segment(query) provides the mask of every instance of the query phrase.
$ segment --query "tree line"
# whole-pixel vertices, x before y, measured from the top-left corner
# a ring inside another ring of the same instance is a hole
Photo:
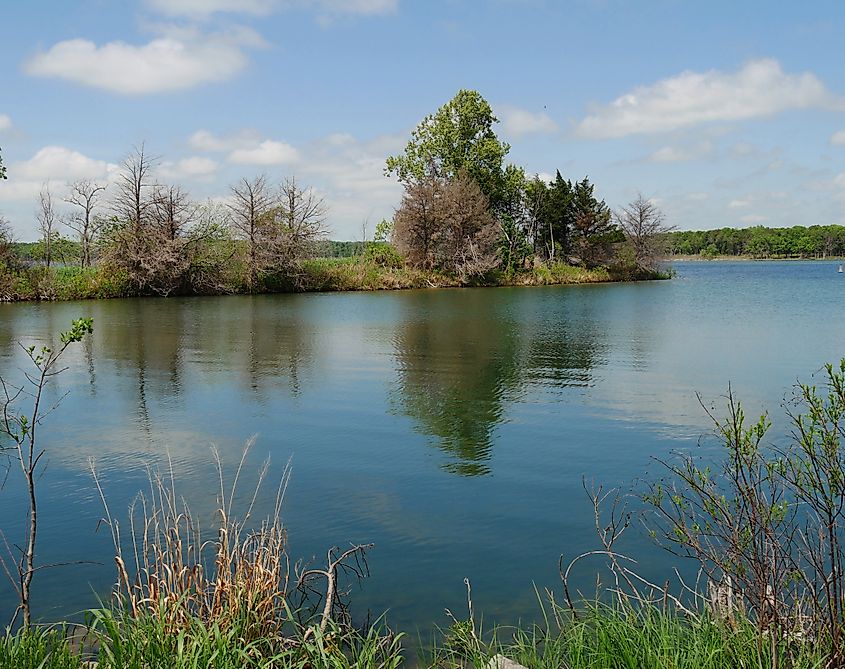
[[[770,258],[789,257],[812,258],[845,257],[845,226],[835,225],[814,225],[809,227],[797,226],[786,228],[771,228],[760,226],[741,229],[728,228],[700,231],[676,231],[666,234],[666,246],[673,255],[732,256],[747,256],[755,258]]]
[[[56,261],[64,270],[75,249],[79,270],[122,285],[119,294],[211,294],[301,289],[306,278],[305,261],[320,256],[356,256],[382,272],[404,269],[450,277],[461,284],[497,282],[496,276],[532,271],[541,265],[568,264],[590,269],[611,266],[631,269],[625,276],[655,276],[661,234],[669,230],[659,209],[642,196],[615,212],[600,198],[588,176],[576,182],[557,173],[550,181],[527,176],[523,168],[504,162],[510,148],[493,130],[498,122],[486,100],[477,91],[461,90],[453,99],[420,122],[402,154],[386,158],[385,173],[403,183],[405,191],[392,219],[380,222],[373,239],[355,244],[327,240],[327,204],[314,190],[291,177],[275,182],[263,174],[236,181],[222,200],[198,202],[180,185],[160,180],[156,161],[141,144],[128,155],[111,183],[80,179],[60,189],[44,183],[38,197],[36,218],[40,234],[37,269],[16,251],[9,223],[0,217],[0,296],[16,293],[11,287],[23,277],[33,289],[15,294],[48,294],[34,284],[49,284]]]
[[[225,202],[196,202],[180,185],[162,182],[155,175],[156,162],[140,144],[123,162],[115,182],[108,184],[82,179],[69,184],[59,193],[47,183],[41,188],[36,216],[40,237],[35,249],[24,249],[14,241],[10,223],[0,216],[0,276],[8,282],[25,272],[35,250],[45,279],[56,260],[63,264],[74,258],[82,270],[95,269],[126,284],[130,294],[199,294],[261,291],[269,277],[281,277],[295,288],[303,260],[313,255],[324,238],[327,209],[323,199],[293,176],[272,184],[265,174],[243,179],[232,185]],[[62,234],[66,230],[76,236],[75,244]],[[61,215],[56,206],[59,199],[67,206]]]

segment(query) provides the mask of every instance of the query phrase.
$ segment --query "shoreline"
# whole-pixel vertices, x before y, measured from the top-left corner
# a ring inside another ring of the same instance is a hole
[[[711,257],[704,257],[700,255],[675,255],[661,258],[661,262],[669,263],[676,262],[708,262],[719,261],[744,262],[845,262],[845,256],[829,256],[824,258],[806,257],[776,257],[760,258],[744,255],[719,255]]]
[[[35,272],[21,272],[13,285],[0,286],[0,303],[41,302],[55,302],[150,297],[201,297],[235,295],[259,295],[442,289],[557,286],[665,280],[671,278],[671,273],[620,266],[603,266],[591,269],[560,263],[541,265],[514,273],[495,272],[484,277],[463,277],[432,271],[415,269],[404,266],[386,267],[364,259],[314,259],[303,262],[298,276],[292,277],[269,275],[262,278],[262,285],[255,290],[234,283],[204,292],[172,290],[162,292],[133,290],[122,275],[101,267],[84,269],[73,267],[32,268]]]

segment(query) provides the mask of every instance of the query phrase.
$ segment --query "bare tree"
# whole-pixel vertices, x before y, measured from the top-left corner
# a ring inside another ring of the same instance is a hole
[[[232,216],[232,225],[237,235],[247,242],[247,281],[250,291],[256,288],[260,273],[264,271],[266,254],[262,246],[267,237],[267,230],[276,202],[267,184],[266,176],[260,175],[251,179],[244,178],[231,187],[232,201],[229,206]]]
[[[661,251],[661,244],[663,236],[676,228],[667,224],[663,212],[650,200],[644,198],[639,192],[636,198],[615,214],[616,222],[622,230],[633,252],[636,265],[643,269],[651,270],[655,268]]]
[[[301,188],[294,177],[284,179],[280,189],[280,207],[277,213],[276,223],[279,227],[279,235],[274,253],[278,268],[289,273],[295,273],[301,260],[312,255],[317,241],[326,234],[325,224],[327,209],[323,198],[319,197],[311,187]]]
[[[125,159],[116,185],[117,193],[113,201],[113,210],[116,217],[133,228],[138,236],[141,228],[149,221],[150,211],[154,206],[154,200],[147,195],[154,184],[152,179],[155,160],[146,153],[144,143],[134,148],[133,152]]]
[[[149,264],[160,260],[158,244],[153,237],[155,200],[152,195],[154,185],[152,172],[155,164],[141,143],[124,161],[115,187],[117,192],[112,202],[114,221],[107,231],[107,240],[104,260],[111,265],[125,270],[132,286],[137,290],[144,290],[147,286],[152,269]]]
[[[180,187],[172,185],[168,186],[158,184],[153,187],[152,204],[152,218],[161,235],[166,239],[174,241],[183,235],[186,229],[194,220],[197,214],[197,206],[190,198],[189,194]]]
[[[96,183],[86,179],[74,181],[70,186],[70,194],[63,200],[79,208],[79,210],[71,214],[65,221],[65,225],[77,233],[81,244],[81,268],[89,267],[92,261],[91,252],[96,237],[103,225],[103,219],[96,217],[93,213],[100,197],[106,189],[105,185]]]
[[[53,205],[52,195],[50,190],[49,183],[44,183],[39,194],[39,208],[37,212],[37,222],[42,235],[42,241],[44,248],[44,258],[47,269],[50,267],[52,259],[52,243],[56,230],[57,217]]]

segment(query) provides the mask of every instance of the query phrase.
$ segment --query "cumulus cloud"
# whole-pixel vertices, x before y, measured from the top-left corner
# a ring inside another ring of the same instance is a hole
[[[75,150],[60,146],[48,146],[39,150],[28,160],[14,165],[14,170],[17,177],[44,181],[49,180],[69,180],[85,178],[105,178],[110,172],[115,170],[117,166],[101,160],[93,159]]]
[[[0,114],[0,131],[4,131],[8,130],[12,128],[12,122],[9,116],[4,114]]]
[[[195,150],[206,152],[228,152],[227,161],[236,164],[261,165],[282,165],[296,163],[299,159],[299,153],[297,149],[286,142],[263,138],[256,130],[246,129],[227,136],[219,136],[206,130],[199,130],[189,137],[188,142],[189,146]]]
[[[260,46],[264,41],[253,31],[243,28],[224,33],[202,34],[195,30],[159,26],[160,36],[145,44],[135,45],[119,41],[109,42],[100,46],[86,39],[75,39],[59,42],[46,51],[37,54],[26,63],[24,68],[27,73],[36,76],[65,79],[72,82],[121,94],[138,95],[188,89],[202,84],[225,81],[239,73],[247,65],[247,57],[243,50],[245,46]]]
[[[639,87],[604,106],[600,106],[576,125],[575,134],[587,138],[615,138],[635,134],[656,133],[680,129],[704,123],[737,121],[771,116],[790,109],[820,108],[841,109],[845,106],[842,98],[833,95],[815,75],[809,72],[794,74],[785,73],[775,59],[762,59],[749,62],[737,71],[728,73],[716,70],[701,72],[686,71],[648,86]]]
[[[841,130],[836,132],[830,137],[829,142],[832,145],[845,145],[845,130]]]
[[[558,131],[558,126],[546,113],[535,113],[522,109],[511,107],[503,107],[501,114],[504,129],[510,134],[519,137],[529,134],[552,134]]]
[[[228,157],[229,162],[237,164],[264,165],[280,165],[293,163],[298,160],[299,154],[296,148],[284,142],[269,140],[265,140],[252,148],[241,148],[233,150]]]
[[[177,180],[182,179],[206,179],[214,175],[219,170],[219,164],[215,161],[207,157],[199,156],[192,156],[180,160],[176,162],[165,162],[160,165],[159,172],[164,178]]]
[[[0,202],[30,200],[35,198],[44,183],[51,182],[63,185],[78,179],[89,179],[103,181],[108,181],[117,173],[118,165],[91,158],[78,151],[65,147],[52,145],[38,150],[29,160],[11,163],[8,167],[9,174],[14,176],[0,188]]]

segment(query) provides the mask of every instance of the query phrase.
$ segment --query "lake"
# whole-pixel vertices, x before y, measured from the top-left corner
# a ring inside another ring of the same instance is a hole
[[[170,454],[180,493],[201,513],[211,513],[217,483],[211,449],[215,445],[231,475],[247,440],[255,436],[241,491],[245,502],[262,460],[271,457],[270,484],[257,502],[261,513],[272,506],[275,484],[289,459],[293,470],[284,508],[292,557],[320,563],[329,546],[371,541],[370,578],[352,592],[354,613],[390,611],[389,622],[404,629],[449,623],[443,610],[465,611],[464,577],[471,578],[475,608],[499,622],[538,618],[534,586],[559,589],[558,558],[598,547],[583,480],[628,488],[639,478],[661,475],[656,459],[679,449],[717,454],[707,417],[696,396],[719,409],[729,383],[752,415],[768,408],[774,420],[773,439],[786,431],[780,406],[797,380],[811,381],[824,364],[845,357],[845,276],[836,272],[837,262],[679,262],[673,281],[580,286],[121,300],[96,302],[0,305],[0,373],[17,382],[26,366],[17,343],[45,343],[81,315],[94,318],[94,336],[71,350],[49,396],[64,399],[45,422],[41,433],[49,464],[40,482],[40,562],[88,562],[38,572],[35,582],[35,614],[50,619],[73,615],[107,596],[114,577],[110,536],[97,524],[103,513],[87,462],[93,457],[113,513],[120,517],[147,481],[147,465],[165,465]],[[18,471],[12,469],[0,497],[0,526],[10,543],[22,541],[24,510]],[[641,559],[641,569],[661,582],[670,577],[668,556],[654,549],[638,528],[626,548]],[[0,580],[0,621],[6,620],[16,605],[10,586]],[[588,587],[599,564],[582,564],[579,582]]]

